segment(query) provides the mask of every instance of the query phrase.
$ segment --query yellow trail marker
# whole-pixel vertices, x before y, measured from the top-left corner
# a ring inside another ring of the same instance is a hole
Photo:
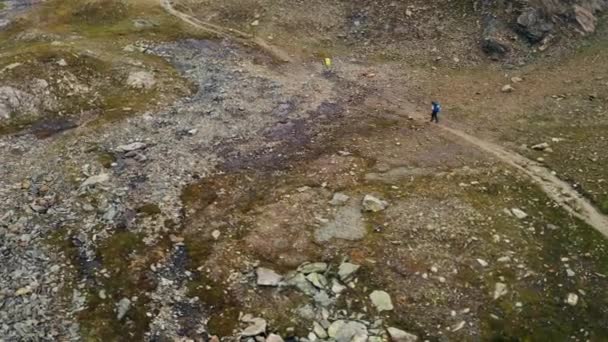
[[[324,65],[328,68],[330,68],[332,66],[332,62],[331,58],[324,58]]]

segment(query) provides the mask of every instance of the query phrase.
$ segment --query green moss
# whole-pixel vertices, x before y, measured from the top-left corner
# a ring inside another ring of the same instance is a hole
[[[608,215],[608,198],[602,202],[600,206],[600,210],[605,214]]]
[[[147,203],[137,208],[137,212],[143,215],[148,216],[153,216],[161,214],[162,212],[160,208],[157,204],[151,203]]]
[[[101,244],[98,250],[98,257],[104,269],[108,270],[110,277],[101,276],[97,279],[99,286],[89,286],[88,291],[86,309],[78,314],[78,319],[81,325],[81,331],[85,340],[92,341],[125,340],[129,339],[142,340],[148,328],[150,319],[146,315],[146,306],[148,299],[143,294],[154,289],[155,285],[152,278],[147,275],[149,264],[154,260],[146,249],[141,237],[137,234],[125,231],[116,233]],[[122,298],[132,298],[138,296],[138,301],[133,302],[125,318],[119,322],[116,317],[115,305]],[[108,298],[103,299],[98,296],[99,289],[104,289]]]

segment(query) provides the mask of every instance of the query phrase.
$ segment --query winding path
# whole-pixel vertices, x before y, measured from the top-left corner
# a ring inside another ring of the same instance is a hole
[[[556,176],[548,169],[540,164],[512,151],[508,150],[497,144],[480,139],[460,130],[443,125],[439,125],[438,127],[468,143],[492,155],[501,161],[515,168],[525,174],[541,187],[544,192],[570,214],[582,220],[608,238],[608,216],[604,215],[590,202],[569,184]],[[225,28],[220,26],[205,22],[177,10],[173,6],[170,0],[160,0],[160,4],[167,12],[194,27],[217,35],[221,37],[236,39],[244,43],[252,43],[270,55],[276,60],[282,62],[291,62],[292,60],[286,52],[277,47],[271,45],[260,38],[237,30]]]
[[[525,157],[519,154],[508,150],[496,144],[477,138],[457,129],[441,125],[440,128],[456,136],[474,146],[493,155],[500,160],[519,170],[529,176],[532,180],[538,184],[547,195],[572,215],[584,221],[608,238],[608,217],[603,214],[575,189],[571,185],[557,177],[548,169],[540,164]]]
[[[170,0],[160,0],[160,5],[170,14],[195,28],[211,33],[220,37],[235,39],[246,45],[252,43],[257,46],[260,50],[264,51],[270,55],[276,62],[288,63],[292,61],[291,57],[284,51],[268,43],[264,40],[253,35],[231,28],[227,28],[202,21],[192,16],[176,10]]]

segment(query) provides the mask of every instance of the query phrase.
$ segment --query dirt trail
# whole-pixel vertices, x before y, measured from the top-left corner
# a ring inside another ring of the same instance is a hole
[[[292,58],[284,51],[268,43],[262,39],[238,30],[230,28],[226,28],[221,26],[202,21],[194,17],[177,10],[173,6],[170,0],[160,0],[160,5],[170,14],[178,18],[188,24],[198,29],[206,31],[221,37],[235,39],[245,44],[253,43],[260,49],[264,51],[277,61],[285,63],[292,62]]]
[[[540,164],[514,152],[505,149],[498,145],[478,138],[470,135],[460,130],[443,125],[439,125],[440,128],[456,136],[480,149],[493,155],[502,161],[512,166],[526,174],[534,181],[539,184],[545,193],[562,207],[570,213],[593,227],[608,238],[608,217],[604,215],[568,183],[560,179],[556,176],[548,169]]]
[[[512,151],[506,149],[498,145],[478,138],[468,134],[463,131],[443,125],[437,126],[474,146],[493,155],[500,160],[514,167],[527,175],[542,188],[545,193],[571,214],[587,223],[608,238],[608,217],[604,215],[576,190],[566,182],[560,179],[544,166]],[[286,52],[269,44],[261,39],[240,31],[226,28],[208,23],[202,21],[175,9],[170,0],[160,0],[161,6],[170,14],[195,27],[220,36],[239,40],[245,43],[253,43],[268,53],[275,59],[282,62],[291,62],[292,60]]]

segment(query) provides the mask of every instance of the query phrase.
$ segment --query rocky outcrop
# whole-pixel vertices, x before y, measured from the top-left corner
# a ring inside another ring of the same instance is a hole
[[[495,59],[505,58],[513,48],[512,43],[518,35],[531,45],[538,45],[540,50],[544,50],[553,38],[562,36],[564,37],[573,36],[567,32],[577,32],[583,35],[595,33],[598,19],[597,15],[608,8],[608,0],[576,0],[572,1],[562,0],[514,0],[505,2],[492,0],[486,0],[481,2],[484,18],[481,39],[481,48],[489,56]]]

